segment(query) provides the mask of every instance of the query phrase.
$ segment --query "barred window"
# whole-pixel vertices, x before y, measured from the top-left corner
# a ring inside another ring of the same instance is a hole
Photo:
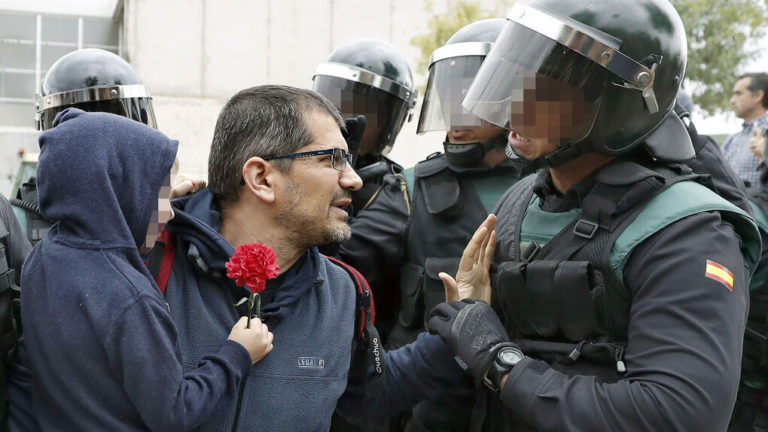
[[[99,48],[122,55],[121,34],[121,23],[109,18],[53,15],[8,11],[0,11],[0,127],[9,126],[34,128],[35,107],[34,102],[35,94],[39,92],[40,84],[50,66],[60,57],[72,51],[82,48]]]

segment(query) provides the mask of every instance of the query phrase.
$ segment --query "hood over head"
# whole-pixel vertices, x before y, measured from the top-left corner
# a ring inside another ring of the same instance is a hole
[[[40,135],[39,142],[41,151],[37,173],[39,203],[42,215],[56,223],[57,236],[66,236],[67,241],[87,247],[138,247],[144,240],[152,213],[157,210],[157,196],[164,179],[169,175],[178,148],[178,141],[167,138],[164,134],[136,121],[117,115],[98,112],[86,112],[71,107],[59,114],[54,121],[54,127]]]

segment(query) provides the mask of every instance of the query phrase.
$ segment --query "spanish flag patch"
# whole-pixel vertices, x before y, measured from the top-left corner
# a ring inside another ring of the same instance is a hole
[[[731,291],[733,291],[733,286],[734,278],[732,273],[724,266],[711,260],[707,260],[706,265],[705,276],[709,278],[719,282],[723,284]]]

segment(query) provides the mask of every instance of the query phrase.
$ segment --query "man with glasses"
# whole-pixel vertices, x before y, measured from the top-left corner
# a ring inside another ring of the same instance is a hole
[[[448,348],[439,338],[425,334],[415,343],[393,352],[383,352],[371,326],[366,325],[367,338],[358,338],[357,311],[355,285],[348,271],[318,253],[317,245],[343,241],[351,236],[345,209],[350,203],[350,193],[361,188],[361,181],[350,164],[347,144],[342,134],[344,124],[333,104],[313,91],[281,86],[261,86],[240,91],[224,106],[217,122],[209,158],[209,187],[173,201],[175,217],[167,226],[165,253],[176,248],[166,289],[166,299],[179,332],[179,341],[187,369],[194,368],[203,353],[221,342],[235,319],[245,312],[248,291],[238,287],[226,277],[225,264],[237,246],[258,241],[275,250],[281,275],[267,282],[261,305],[262,318],[274,335],[274,348],[269,357],[252,368],[239,391],[227,396],[201,431],[237,430],[250,431],[328,430],[333,410],[356,422],[371,422],[403,409],[455,385],[461,372]],[[360,356],[358,346],[370,344],[372,349]]]

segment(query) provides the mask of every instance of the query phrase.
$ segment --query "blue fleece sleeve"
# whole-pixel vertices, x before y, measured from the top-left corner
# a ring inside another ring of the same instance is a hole
[[[382,377],[377,377],[373,362],[368,363],[368,379],[366,388],[361,388],[358,381],[350,377],[350,384],[338,402],[337,411],[349,421],[360,424],[371,424],[403,410],[409,410],[421,401],[439,397],[446,391],[456,388],[461,384],[463,371],[455,361],[455,353],[437,336],[421,332],[416,341],[393,351],[384,353],[385,371]]]
[[[146,424],[152,430],[168,430],[181,431],[193,429],[209,417],[221,398],[228,392],[235,392],[243,376],[248,373],[251,366],[250,356],[242,345],[228,340],[224,341],[219,351],[203,357],[198,368],[185,374],[182,368],[182,360],[176,337],[177,331],[166,309],[158,300],[147,296],[139,296],[133,304],[127,306],[121,315],[112,321],[105,344],[111,366],[123,384],[126,392]]]

